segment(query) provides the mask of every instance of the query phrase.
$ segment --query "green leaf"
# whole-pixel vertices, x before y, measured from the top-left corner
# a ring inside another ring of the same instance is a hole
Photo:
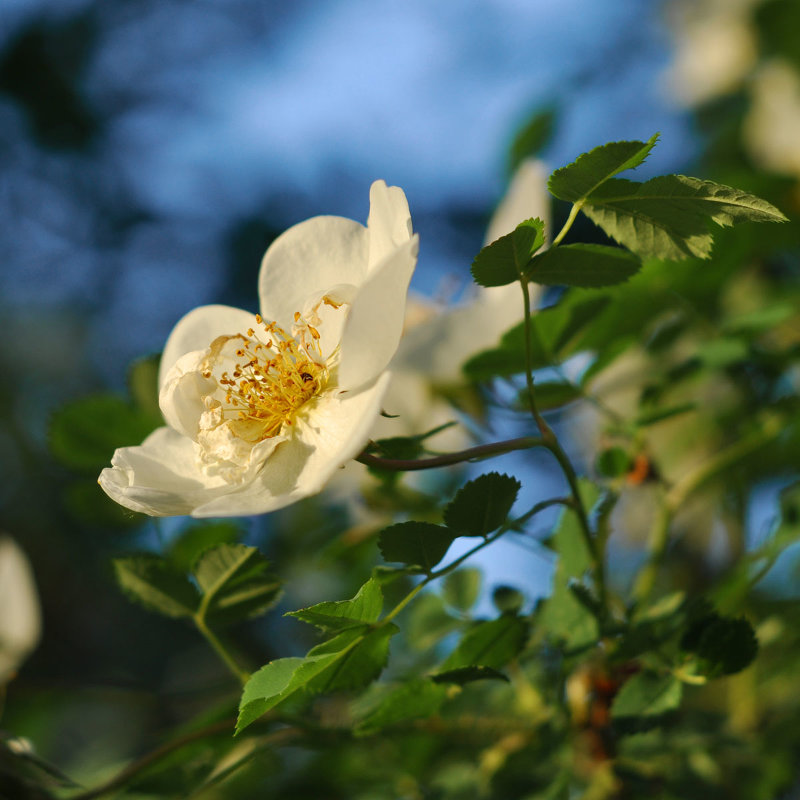
[[[446,525],[461,536],[484,536],[498,528],[504,523],[521,487],[520,482],[511,476],[492,472],[470,481],[463,486],[445,509],[444,518]]]
[[[452,607],[464,612],[469,611],[478,599],[483,575],[479,569],[467,567],[459,569],[448,574],[445,578],[442,589],[444,601]]]
[[[143,412],[151,415],[156,420],[161,420],[161,413],[159,405],[159,395],[158,378],[160,359],[160,355],[156,355],[138,359],[133,362],[128,371],[127,380],[129,394],[135,406]]]
[[[660,675],[647,671],[642,671],[625,682],[613,702],[611,708],[611,717],[615,720],[645,717],[657,717],[679,708],[682,696],[682,683],[671,675]]]
[[[440,672],[432,676],[432,680],[437,683],[451,683],[459,685],[486,679],[501,680],[507,682],[509,681],[508,677],[494,668],[486,666],[466,666]]]
[[[468,629],[455,649],[441,665],[440,674],[462,667],[480,666],[498,668],[503,666],[520,653],[527,640],[528,634],[528,623],[523,619],[512,614],[504,614],[494,620],[479,622]]]
[[[50,422],[49,442],[52,453],[63,464],[74,469],[95,473],[108,465],[115,449],[119,447],[140,444],[164,420],[131,405],[122,398],[115,395],[96,395],[79,399],[64,406],[55,412]]]
[[[537,155],[548,143],[552,137],[556,116],[556,110],[553,106],[537,111],[517,133],[514,138],[510,149],[509,166],[513,173],[525,159]]]
[[[702,672],[710,677],[733,674],[746,668],[756,657],[758,650],[758,642],[752,627],[744,617],[732,618],[713,613],[692,622],[681,639],[681,648],[685,651],[695,654],[700,661]]]
[[[523,275],[526,267],[536,251],[544,244],[544,222],[538,218],[532,218],[520,223],[515,230],[483,248],[474,259],[471,270],[474,281],[484,287],[503,286],[519,280]]]
[[[591,323],[609,302],[610,298],[593,293],[570,294],[558,303],[531,316],[531,335],[532,365],[534,369],[553,366],[576,352],[572,345],[578,334]],[[484,380],[496,377],[523,373],[525,369],[525,342],[524,323],[520,323],[504,333],[499,347],[478,354],[469,359],[463,366],[464,373],[473,380]]]
[[[679,175],[659,176],[641,184],[617,178],[605,184],[601,193],[591,195],[581,210],[615,240],[643,258],[679,260],[691,257],[706,258],[710,256],[713,240],[707,221],[712,220],[721,226],[729,226],[741,221],[774,222],[786,221],[786,217],[768,202],[748,193],[716,183]]]
[[[632,465],[632,461],[626,450],[620,447],[612,447],[604,450],[598,454],[595,463],[595,468],[598,474],[604,477],[611,478],[615,478],[620,477],[630,471]]]
[[[417,678],[395,687],[384,693],[377,702],[372,701],[366,709],[355,708],[356,722],[353,732],[358,736],[370,735],[391,725],[410,720],[427,718],[438,711],[447,696],[447,688],[430,680]]]
[[[628,169],[635,168],[644,161],[654,146],[658,138],[657,133],[646,142],[636,141],[624,141],[609,143],[598,147],[580,156],[572,163],[555,171],[550,177],[548,184],[549,191],[558,198],[572,202],[576,202],[588,196],[605,182],[616,175]]]
[[[641,268],[641,261],[637,256],[620,248],[594,244],[571,244],[552,248],[533,257],[526,270],[526,276],[530,281],[540,284],[585,287],[601,287],[625,282]]]
[[[502,585],[495,588],[492,595],[492,601],[496,608],[502,613],[510,613],[517,614],[521,609],[525,600],[523,593],[519,590],[510,586]]]
[[[193,570],[203,594],[203,605],[206,617],[219,625],[254,616],[264,612],[276,602],[280,594],[280,581],[266,572],[269,563],[256,548],[240,544],[223,544],[203,553],[196,562]]]
[[[538,411],[547,411],[562,407],[581,398],[582,394],[581,389],[574,384],[563,381],[535,381],[535,395]],[[530,401],[527,386],[518,393],[518,399],[521,406],[526,409],[530,409]]]
[[[359,686],[370,681],[379,674],[386,662],[389,638],[397,632],[396,626],[389,625],[370,631],[366,624],[359,628],[346,630],[330,640],[314,648],[303,658],[285,658],[272,661],[253,674],[245,686],[240,702],[236,733],[240,732],[270,709],[298,693],[315,693]]]
[[[600,632],[596,617],[578,599],[569,585],[574,581],[581,581],[592,564],[592,557],[588,550],[576,512],[566,508],[561,515],[555,532],[549,544],[559,556],[553,580],[553,590],[539,611],[538,621],[548,634],[569,649],[580,648],[597,641]],[[581,484],[581,492],[586,509],[592,508],[600,496],[599,490],[591,483],[584,480]]]
[[[278,659],[267,664],[251,676],[244,688],[240,703],[236,729],[237,734],[277,704],[301,689],[312,677],[325,668],[336,658],[336,654],[331,654],[326,657],[320,657],[313,659],[293,657]]]
[[[379,582],[372,578],[363,585],[352,599],[343,601],[326,601],[304,609],[288,612],[284,616],[291,616],[328,631],[338,631],[363,624],[376,622],[381,612],[383,604],[383,597]]]
[[[429,573],[444,556],[458,534],[446,527],[426,522],[408,521],[389,526],[380,533],[378,544],[384,559],[391,562],[399,562],[416,566]]]
[[[447,422],[423,433],[411,436],[382,438],[372,442],[368,448],[368,452],[384,458],[397,459],[415,459],[425,452],[424,444],[425,440],[457,424],[456,422]]]
[[[152,555],[140,555],[115,559],[113,563],[117,582],[126,594],[146,608],[173,618],[188,617],[193,615],[198,605],[199,597],[194,587],[185,576],[173,570],[165,560]]]
[[[444,637],[461,627],[462,623],[448,612],[440,595],[430,592],[425,592],[418,597],[409,610],[404,633],[410,647],[417,651],[429,651]]]
[[[664,420],[695,410],[698,407],[696,403],[690,402],[673,406],[641,411],[633,423],[639,427],[644,427],[652,425]]]
[[[169,548],[168,558],[175,568],[183,572],[190,572],[198,557],[204,552],[220,544],[230,544],[242,535],[243,530],[240,523],[229,521],[205,522],[191,524],[173,541]]]
[[[343,651],[341,657],[328,669],[318,674],[309,684],[307,688],[314,692],[326,692],[352,690],[363,687],[380,675],[388,660],[390,638],[400,631],[394,624],[387,624],[359,635],[354,646]],[[308,655],[312,656],[338,646],[337,640],[346,641],[346,637],[354,635],[359,632],[355,629],[350,629],[341,633],[330,642],[321,644],[309,651]]]

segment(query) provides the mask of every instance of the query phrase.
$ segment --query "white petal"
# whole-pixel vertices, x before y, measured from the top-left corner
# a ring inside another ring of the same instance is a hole
[[[353,301],[342,336],[339,375],[339,386],[344,389],[353,389],[369,382],[385,369],[394,355],[402,334],[408,286],[417,261],[418,237],[415,235],[396,250],[373,271],[361,287]]]
[[[544,221],[547,241],[551,241],[553,237],[550,229],[550,197],[546,190],[547,170],[542,162],[530,158],[522,162],[515,173],[504,197],[498,206],[489,224],[484,244],[487,245],[515,229],[520,222],[537,216]]]
[[[369,431],[378,415],[390,375],[386,373],[366,389],[355,393],[332,394],[319,397],[307,420],[298,420],[298,429],[294,437],[277,448],[254,481],[240,491],[212,499],[195,510],[193,515],[197,517],[230,516],[259,514],[278,509],[319,492],[340,466],[361,452],[369,439]]]
[[[178,321],[167,340],[162,356],[159,373],[159,387],[161,387],[171,367],[183,356],[191,351],[204,350],[219,336],[243,333],[250,327],[255,327],[254,315],[238,308],[221,305],[209,305],[195,308]]]
[[[153,516],[170,516],[187,514],[216,494],[230,491],[230,485],[220,478],[212,478],[204,474],[200,466],[197,444],[168,427],[162,427],[153,432],[140,446],[117,449],[112,459],[112,467],[103,470],[98,481],[103,490],[114,500],[127,508]]]
[[[412,234],[412,224],[407,199],[402,189],[395,186],[388,187],[383,180],[377,180],[370,187],[370,209],[367,226],[369,231],[369,260],[370,270],[374,269],[398,248],[409,240]]]
[[[17,544],[9,536],[1,536],[0,541],[0,687],[10,678],[30,651],[34,649],[40,638],[41,626],[40,608],[34,580],[28,560]]]
[[[361,285],[367,273],[368,243],[367,229],[355,221],[333,216],[320,216],[302,222],[288,229],[271,244],[263,257],[259,278],[259,295],[262,315],[266,321],[275,321],[286,330],[290,330],[294,313],[303,310],[309,297],[320,294],[339,284]]]
[[[197,439],[200,417],[206,410],[203,400],[204,396],[212,394],[216,387],[216,382],[212,379],[204,378],[199,370],[206,355],[206,350],[199,350],[184,354],[163,376],[159,397],[160,408],[167,424],[180,433],[192,439]]]

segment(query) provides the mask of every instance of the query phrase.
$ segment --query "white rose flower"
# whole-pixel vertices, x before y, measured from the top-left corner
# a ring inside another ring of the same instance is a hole
[[[25,555],[12,538],[0,534],[0,688],[13,677],[20,665],[39,642],[41,627],[39,602],[30,565]]]
[[[364,448],[390,378],[384,371],[396,351],[402,331],[406,293],[417,260],[418,238],[412,231],[407,201],[402,189],[377,181],[371,186],[368,226],[336,216],[315,217],[292,227],[274,241],[263,258],[259,279],[260,316],[221,305],[198,307],[179,321],[166,343],[159,374],[160,406],[168,426],[155,430],[140,446],[118,449],[98,480],[110,498],[133,510],[156,516],[191,514],[196,517],[247,515],[270,512],[320,491],[336,470]]]

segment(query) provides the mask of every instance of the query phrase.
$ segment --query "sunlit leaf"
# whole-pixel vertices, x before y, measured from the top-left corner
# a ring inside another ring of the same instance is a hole
[[[658,176],[641,184],[618,178],[608,182],[583,205],[583,212],[615,240],[643,258],[679,260],[691,257],[709,258],[714,240],[708,224],[712,220],[722,227],[743,221],[766,222],[786,222],[786,217],[770,203],[748,193],[719,184],[681,175]]]
[[[363,624],[377,621],[383,606],[383,597],[379,581],[370,578],[352,599],[343,601],[327,601],[297,611],[287,612],[286,616],[291,616],[328,631],[336,631]]]
[[[555,171],[548,180],[548,188],[552,194],[561,199],[574,202],[586,197],[596,190],[605,182],[622,172],[640,165],[647,157],[659,138],[657,133],[646,142],[638,141],[623,141],[604,144],[580,156],[572,163]]]

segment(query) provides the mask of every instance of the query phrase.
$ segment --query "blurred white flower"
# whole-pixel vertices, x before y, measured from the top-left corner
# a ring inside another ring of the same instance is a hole
[[[39,642],[41,630],[40,608],[34,580],[28,559],[12,538],[0,534],[0,687],[8,682],[14,675],[21,664]]]
[[[402,331],[406,292],[416,261],[419,240],[412,232],[407,201],[402,190],[378,181],[371,186],[368,226],[340,217],[316,217],[292,227],[274,241],[264,256],[259,277],[260,316],[221,305],[196,308],[179,321],[166,343],[159,375],[160,405],[167,424],[150,435],[141,446],[118,449],[98,480],[108,495],[125,507],[156,516],[191,514],[196,517],[248,515],[274,510],[320,491],[334,472],[364,448],[390,378],[384,371],[396,351]]]
[[[466,302],[447,309],[420,298],[407,307],[416,320],[408,320],[397,354],[391,364],[392,378],[384,402],[386,412],[399,415],[397,420],[380,419],[372,437],[421,433],[453,418],[451,406],[442,398],[442,391],[465,384],[460,368],[470,356],[497,344],[502,334],[523,317],[523,306],[520,286],[515,283],[507,286],[487,288],[477,287]],[[523,220],[536,216],[544,221],[547,234],[550,239],[550,199],[546,189],[547,171],[542,163],[531,159],[523,162],[515,173],[507,191],[489,223],[484,244],[488,244],[513,230]],[[439,446],[456,447],[465,443],[465,431],[449,430],[436,439]]]
[[[757,62],[757,35],[751,20],[751,10],[762,0],[684,0],[667,5],[667,19],[675,38],[675,53],[673,61],[663,76],[669,93],[683,105],[694,106],[737,89]]]
[[[753,103],[743,123],[743,135],[745,144],[756,162],[764,169],[800,177],[800,74],[790,63],[780,59],[775,59],[760,67],[753,79],[750,88]]]

